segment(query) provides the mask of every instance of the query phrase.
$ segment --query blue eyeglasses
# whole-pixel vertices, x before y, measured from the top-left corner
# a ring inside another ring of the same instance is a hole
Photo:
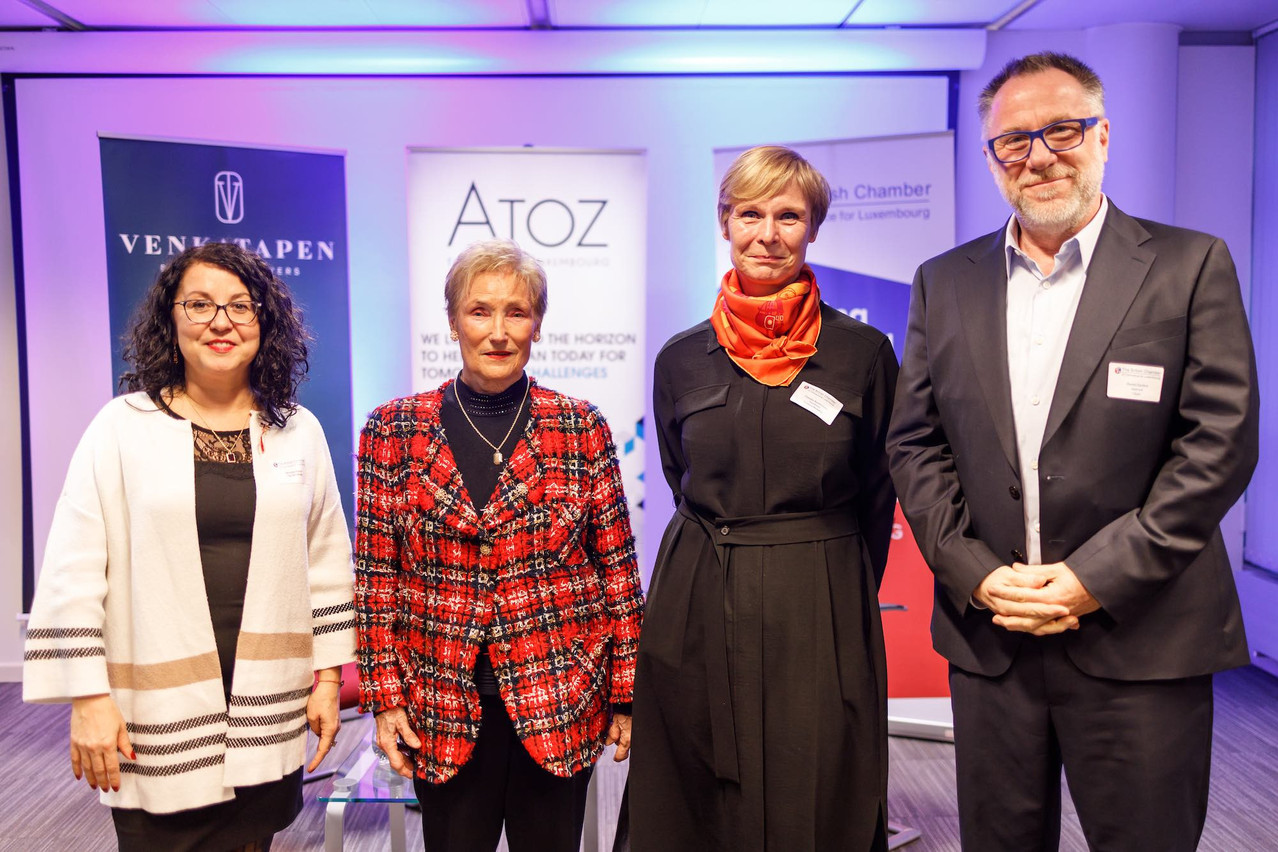
[[[1018,131],[1002,134],[986,141],[988,148],[997,161],[1006,164],[1018,162],[1027,159],[1030,155],[1034,139],[1039,139],[1052,152],[1059,153],[1079,147],[1084,142],[1086,129],[1094,126],[1100,121],[1100,117],[1061,120],[1034,131]]]

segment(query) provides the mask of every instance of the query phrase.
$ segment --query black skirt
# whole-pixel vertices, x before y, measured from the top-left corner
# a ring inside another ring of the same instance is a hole
[[[200,808],[163,814],[157,814],[138,809],[112,808],[112,814],[120,852],[224,852],[270,836],[288,827],[303,807],[302,772],[300,768],[279,780],[257,785],[236,788],[236,799]]]

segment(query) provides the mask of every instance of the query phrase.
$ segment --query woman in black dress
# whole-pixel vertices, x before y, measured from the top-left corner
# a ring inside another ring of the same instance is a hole
[[[321,737],[312,768],[325,756],[338,730],[339,667],[355,657],[351,549],[331,459],[318,421],[296,402],[296,389],[306,370],[306,335],[292,298],[262,258],[232,244],[208,243],[172,257],[143,301],[125,345],[127,394],[109,402],[90,425],[76,451],[55,514],[28,633],[23,693],[26,701],[71,702],[71,767],[110,805],[121,850],[265,850],[301,809],[302,766],[308,727]]]
[[[815,277],[803,260],[831,203],[827,181],[797,153],[785,148],[760,146],[741,155],[723,178],[718,206],[723,235],[730,242],[733,268],[725,275],[711,319],[673,337],[656,357],[654,410],[664,472],[678,505],[660,546],[645,613],[634,699],[634,752],[629,782],[632,848],[637,852],[886,850],[886,669],[876,593],[886,564],[895,500],[883,448],[898,364],[886,335],[821,303]]]

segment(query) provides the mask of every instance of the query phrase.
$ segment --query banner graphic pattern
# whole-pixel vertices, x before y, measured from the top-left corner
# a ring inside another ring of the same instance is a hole
[[[636,538],[642,536],[645,349],[646,160],[643,152],[540,149],[424,149],[411,149],[408,169],[413,386],[414,393],[432,389],[457,376],[461,367],[459,346],[450,340],[443,294],[445,275],[459,253],[473,242],[495,238],[512,239],[541,262],[547,273],[549,306],[527,370],[542,385],[595,404],[608,420],[617,448]]]

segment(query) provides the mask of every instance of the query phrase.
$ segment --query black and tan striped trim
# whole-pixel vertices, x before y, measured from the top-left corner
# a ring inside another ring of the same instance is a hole
[[[81,627],[73,627],[69,628],[28,628],[26,635],[28,640],[41,640],[75,638],[103,638],[103,632],[101,628]]]
[[[354,601],[345,603],[318,608],[312,611],[312,619],[318,619],[350,611],[354,612]]]
[[[226,742],[227,748],[263,747],[290,741],[294,739],[305,735],[308,725],[304,722],[295,729],[271,735],[248,737],[227,737]]]
[[[221,680],[221,668],[217,652],[212,652],[164,662],[148,664],[120,663],[108,662],[107,667],[109,684],[116,689],[149,690],[168,689],[205,681]]]
[[[56,648],[29,649],[24,651],[24,661],[35,661],[59,659],[70,659],[100,657],[105,657],[105,651],[102,646],[96,647]]]
[[[354,630],[356,622],[353,618],[343,622],[332,623],[316,626],[313,630],[314,636],[319,636],[334,632],[345,630]]]
[[[159,724],[144,724],[126,723],[126,729],[130,734],[147,735],[170,735],[194,728],[223,723],[227,720],[227,713],[215,713],[174,722]]]
[[[313,645],[312,633],[260,633],[241,631],[236,650],[236,659],[265,661],[301,658],[309,659],[312,655]]]
[[[183,752],[226,743],[227,737],[225,733],[221,733],[196,738],[176,743],[158,745],[154,744],[142,744],[134,743],[133,748],[136,754],[143,755],[169,756]]]
[[[224,764],[225,758],[223,752],[183,763],[164,765],[145,765],[129,762],[121,763],[119,770],[123,773],[149,777],[163,777],[181,774]]]
[[[280,693],[261,695],[240,695],[232,694],[230,701],[230,707],[259,707],[309,697],[311,691],[308,687],[292,691]]]
[[[295,710],[281,713],[256,716],[247,716],[239,717],[233,716],[228,719],[228,726],[232,728],[240,728],[283,724],[305,715],[305,707],[300,707]]]

